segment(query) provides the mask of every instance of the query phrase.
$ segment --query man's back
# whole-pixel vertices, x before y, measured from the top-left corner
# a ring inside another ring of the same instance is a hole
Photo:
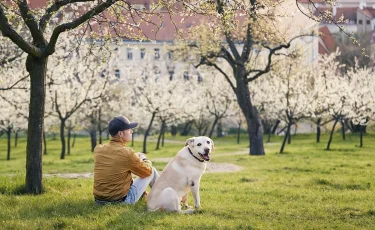
[[[129,147],[125,147],[119,138],[112,137],[110,142],[106,144],[96,146],[94,150],[94,187],[93,191],[95,199],[112,201],[121,199],[126,196],[132,183],[132,173],[141,177],[146,177],[152,174],[152,165],[145,162],[141,162],[133,149]]]
[[[132,151],[130,148],[124,147],[121,143],[112,141],[108,144],[98,145],[94,150],[94,160],[95,164],[94,169],[94,198],[102,200],[117,200],[123,198],[127,193],[130,187],[132,179],[131,174],[128,158],[129,152]]]

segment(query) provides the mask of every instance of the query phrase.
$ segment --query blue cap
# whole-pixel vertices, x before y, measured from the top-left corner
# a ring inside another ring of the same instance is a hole
[[[116,116],[109,122],[108,126],[108,130],[111,136],[117,135],[116,134],[120,131],[124,131],[122,130],[130,129],[134,128],[138,126],[138,122],[130,122],[126,117],[122,116]]]

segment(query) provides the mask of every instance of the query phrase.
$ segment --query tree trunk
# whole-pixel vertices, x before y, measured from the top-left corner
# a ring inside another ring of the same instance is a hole
[[[272,132],[269,132],[268,135],[267,143],[270,143],[270,140]]]
[[[98,123],[99,139],[99,144],[102,144],[102,131],[103,131],[101,127],[101,108],[100,106],[98,113]]]
[[[7,137],[7,160],[10,160],[11,142],[11,134],[12,128],[10,127],[8,127],[6,131]]]
[[[209,138],[212,138],[213,133],[216,125],[219,120],[219,117],[217,116],[215,116],[214,121],[211,127],[211,129],[209,133]]]
[[[160,131],[158,137],[156,148],[155,150],[159,150],[160,149],[159,146],[160,146],[161,138],[162,136],[164,131],[165,121],[162,121],[161,128],[160,126]]]
[[[164,127],[162,135],[162,147],[164,147],[165,133],[167,128],[165,124]]]
[[[362,128],[362,132],[365,133],[366,133],[366,126],[363,126],[359,124],[356,125],[352,123],[354,122],[350,121],[351,127],[352,127],[351,131],[354,132],[358,133],[359,131],[360,133]],[[349,128],[349,125],[348,126]]]
[[[252,155],[265,155],[265,151],[264,151],[262,130],[261,122],[258,116],[259,115],[255,115],[255,118],[248,121],[247,120],[248,126],[248,131],[249,137],[250,149],[249,154]]]
[[[236,92],[237,100],[245,118],[246,118],[248,135],[250,147],[249,150],[249,155],[265,155],[263,143],[263,138],[261,121],[258,114],[257,109],[252,105],[251,101],[249,88],[245,76],[246,71],[244,68],[239,70],[236,69],[235,73],[237,81],[237,87]]]
[[[266,119],[261,119],[264,132],[264,134],[268,134],[267,135],[271,132],[272,129],[272,125],[271,121],[270,121]]]
[[[147,136],[148,136],[152,126],[152,124],[157,112],[153,112],[152,114],[152,118],[151,119],[148,127],[144,135],[143,148],[143,153],[147,153],[146,150]]]
[[[341,120],[341,126],[342,130],[341,128],[342,133],[342,137],[344,141],[346,137],[345,134],[345,124],[343,120]]]
[[[198,132],[198,136],[204,136],[206,133],[209,126],[209,122],[204,119],[203,115],[200,115],[199,119],[195,120],[194,123],[195,126]]]
[[[321,128],[321,120],[323,119],[319,118],[318,117],[316,124],[317,134],[316,138],[316,142],[318,143],[320,142]]]
[[[38,59],[29,55],[26,62],[26,68],[30,76],[30,97],[28,129],[27,142],[26,172],[25,187],[25,193],[39,194],[43,192],[42,179],[42,146],[43,130],[44,120],[45,98],[45,87],[46,73],[48,58],[42,58]]]
[[[333,127],[330,133],[330,137],[328,142],[326,150],[329,150],[330,149],[330,145],[332,141],[333,132],[334,132],[336,124],[337,124],[338,120],[339,119],[335,119]]]
[[[291,122],[288,122],[286,134],[285,134],[284,138],[280,151],[280,153],[283,153],[286,142],[286,141],[290,135],[291,124],[292,126]]]
[[[241,128],[241,123],[238,123],[237,136],[237,144],[241,143],[240,142],[240,138]]]
[[[219,138],[224,136],[224,134],[222,124],[221,122],[218,122],[216,126],[216,131],[218,139]]]
[[[74,133],[73,138],[72,146],[71,147],[73,148],[75,144],[76,138],[76,133]]]
[[[292,137],[291,132],[292,125],[290,125],[290,129],[288,126],[289,130],[288,139],[288,144],[291,144],[291,135]],[[288,133],[288,130],[287,131]]]
[[[47,147],[46,138],[46,134],[43,130],[43,155],[47,155]]]
[[[276,120],[274,126],[272,128],[271,133],[274,134],[276,133],[277,128],[281,121],[280,120]]]
[[[71,149],[70,144],[71,136],[71,132],[72,128],[70,127],[68,127],[68,131],[67,142],[67,154],[70,155],[71,151],[70,152]]]
[[[172,125],[171,128],[171,134],[172,136],[176,136],[177,132],[177,128],[176,125]]]
[[[182,133],[181,131],[181,136],[187,136],[189,133],[192,125],[194,121],[189,121],[185,122],[185,123]]]
[[[206,125],[203,130],[203,133],[200,135],[205,136],[208,130],[209,126],[207,125]]]
[[[15,142],[14,147],[17,147],[18,141],[18,132],[20,131],[15,131]]]
[[[97,132],[96,130],[92,130],[90,131],[91,143],[91,152],[94,152],[94,148],[96,147],[97,143]]]
[[[198,134],[198,136],[201,136],[202,134],[202,130],[203,128],[199,126],[197,126]]]
[[[60,159],[65,159],[65,154],[66,146],[64,133],[65,127],[65,119],[61,119],[60,122],[61,120],[60,128],[60,132],[61,148],[61,152]]]
[[[364,126],[361,125],[360,128],[360,146],[362,149],[363,145],[363,130]]]

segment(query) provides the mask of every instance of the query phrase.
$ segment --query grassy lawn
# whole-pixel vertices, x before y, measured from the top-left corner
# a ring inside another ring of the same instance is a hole
[[[6,161],[6,140],[0,137],[0,229],[375,229],[375,135],[365,135],[363,148],[359,148],[359,139],[357,135],[347,135],[345,141],[336,133],[330,151],[325,151],[328,135],[323,135],[320,143],[315,143],[315,135],[300,135],[293,137],[292,144],[285,146],[285,154],[278,154],[281,145],[282,137],[273,137],[271,143],[265,143],[266,156],[257,157],[246,155],[247,141],[245,136],[238,145],[235,137],[215,138],[215,150],[211,160],[216,163],[231,163],[243,167],[243,171],[228,173],[208,173],[203,175],[200,190],[202,209],[193,215],[180,215],[175,213],[157,212],[147,212],[145,201],[140,201],[135,206],[118,205],[98,206],[94,204],[92,194],[92,178],[68,179],[47,176],[43,179],[45,193],[38,196],[20,195],[25,176],[25,138],[20,139],[18,146],[12,149],[10,161]],[[48,154],[43,157],[43,173],[93,172],[93,161],[89,139],[81,137],[77,139],[75,146],[65,160],[60,160],[60,141],[48,139],[47,146]],[[168,137],[164,147],[155,151],[156,142],[150,142],[147,147],[150,160],[165,157],[173,157],[183,144],[187,137]],[[134,148],[137,152],[142,150],[142,141],[136,141]],[[166,163],[155,162],[155,166],[161,170]],[[190,195],[190,204],[194,203]]]

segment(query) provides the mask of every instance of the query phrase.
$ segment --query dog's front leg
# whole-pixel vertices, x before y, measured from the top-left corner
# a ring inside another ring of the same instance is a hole
[[[193,180],[188,184],[190,184],[190,188],[194,199],[195,205],[194,205],[196,209],[199,209],[200,207],[200,203],[199,188],[200,180]]]

